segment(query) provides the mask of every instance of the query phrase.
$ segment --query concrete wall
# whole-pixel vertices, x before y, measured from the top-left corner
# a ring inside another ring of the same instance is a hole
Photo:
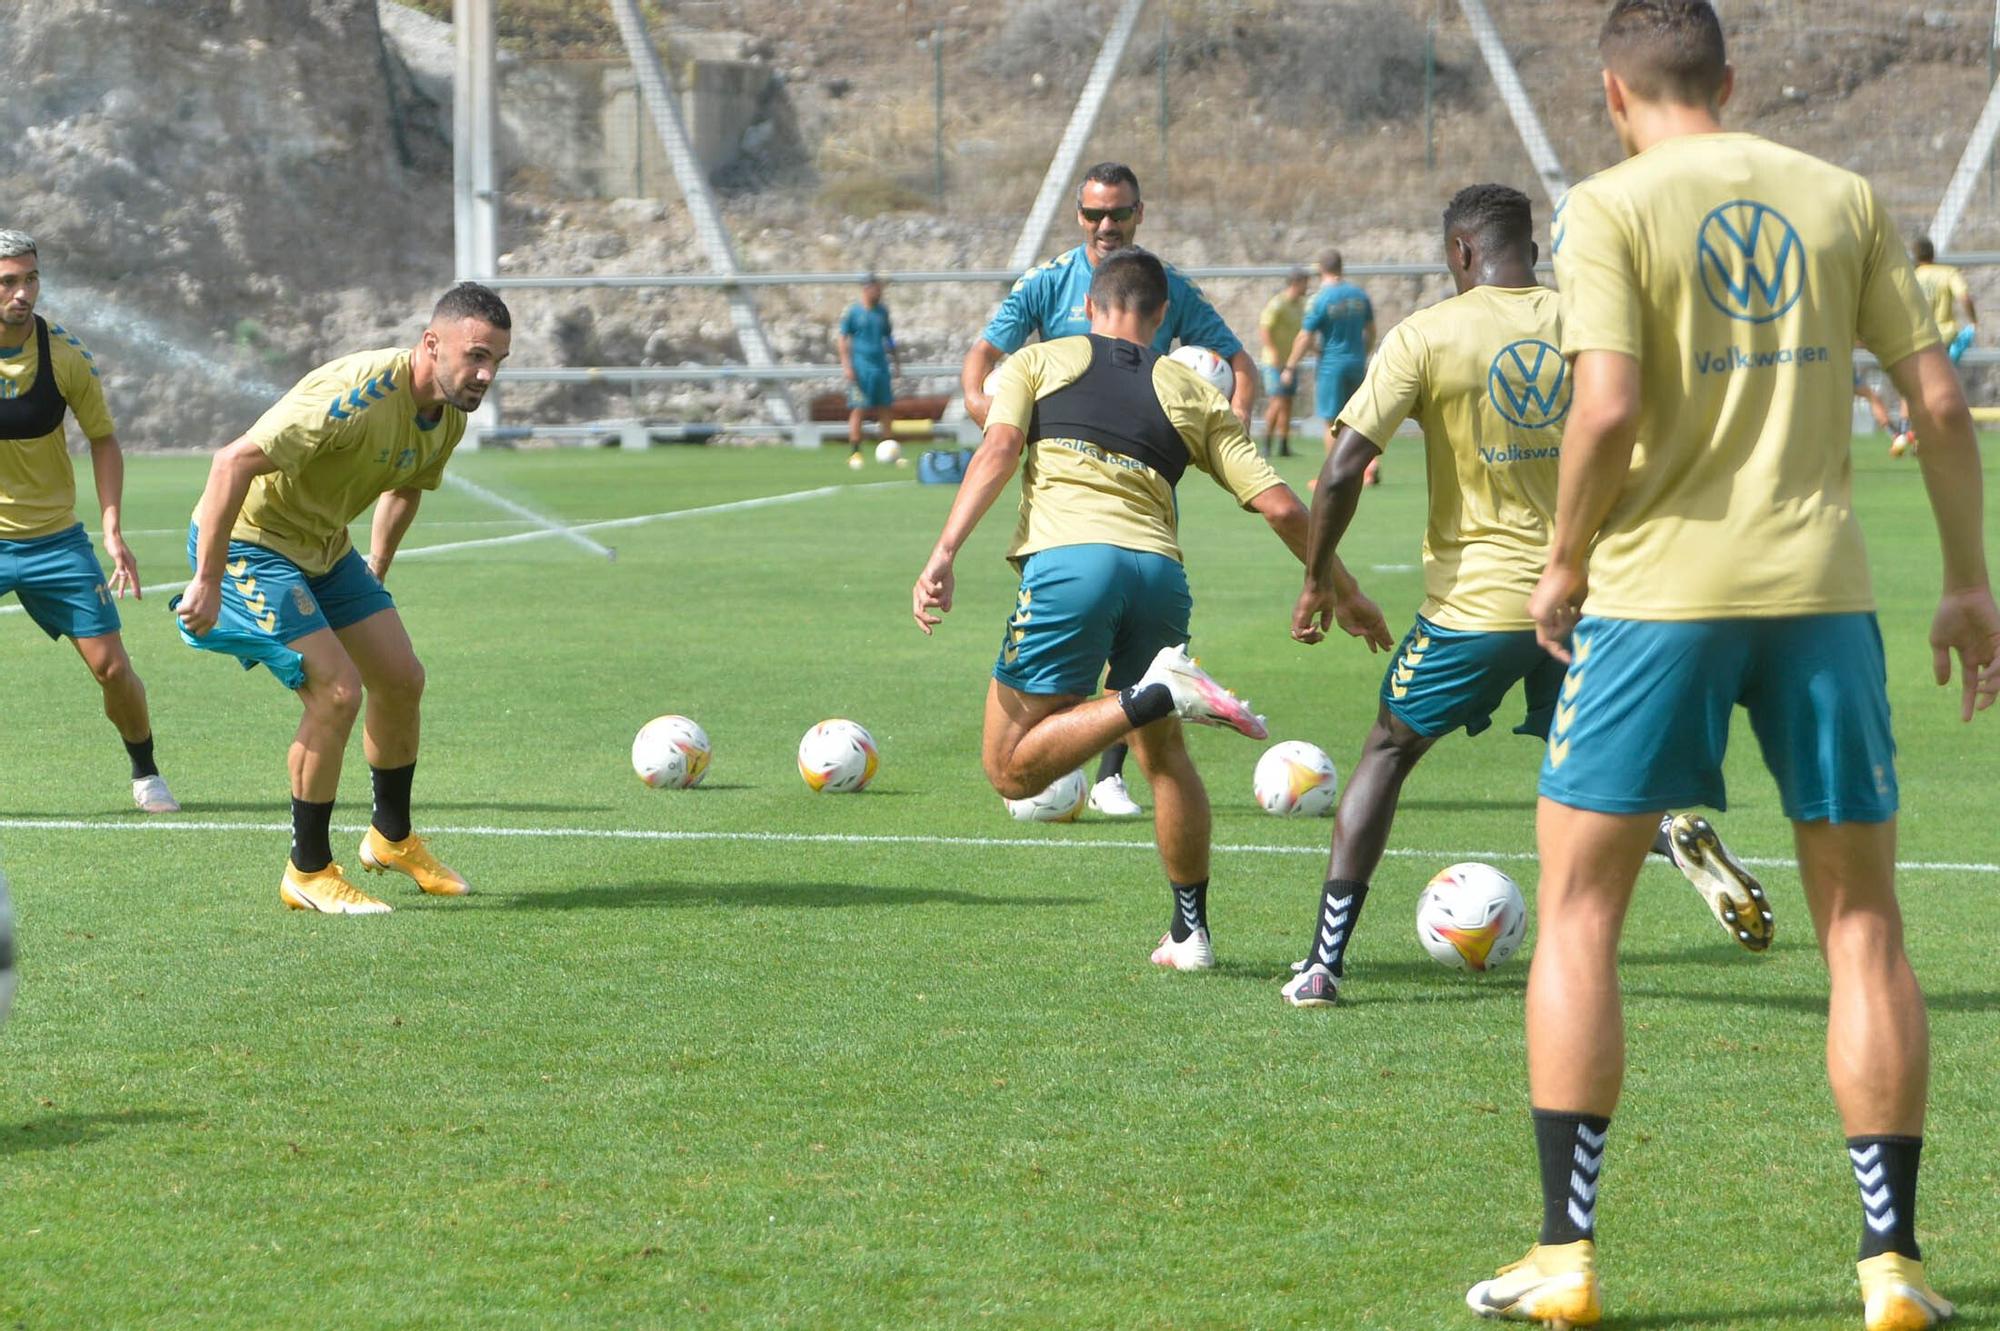
[[[663,60],[681,93],[682,113],[694,152],[711,178],[736,162],[743,150],[744,136],[767,112],[773,81],[772,70],[762,63],[690,57],[677,60],[677,51],[663,51]],[[605,71],[602,82],[601,134],[603,143],[603,173],[614,195],[654,197],[671,190],[671,172],[628,65]]]

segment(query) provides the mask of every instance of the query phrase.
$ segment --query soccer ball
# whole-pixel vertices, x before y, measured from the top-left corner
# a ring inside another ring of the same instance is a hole
[[[4,1023],[12,1004],[17,981],[15,962],[12,912],[4,872],[0,872],[0,1023]]]
[[[1415,915],[1418,940],[1433,959],[1448,967],[1474,971],[1488,971],[1504,963],[1520,947],[1526,928],[1526,906],[1518,885],[1507,875],[1488,865],[1469,861],[1451,866],[1437,874],[1420,895]]]
[[[665,715],[648,722],[637,734],[632,744],[631,759],[635,772],[648,787],[682,789],[698,785],[708,770],[712,752],[709,739],[701,726],[685,716]]]
[[[894,439],[883,439],[877,444],[874,456],[879,465],[894,465],[902,461],[903,451],[899,442]]]
[[[850,720],[832,719],[817,724],[804,735],[797,750],[800,775],[812,790],[825,793],[851,793],[863,790],[877,773],[880,752],[865,728]]]
[[[1258,761],[1253,775],[1253,792],[1258,803],[1266,812],[1276,815],[1321,816],[1334,811],[1338,793],[1337,769],[1328,755],[1315,745],[1301,741],[1284,741],[1269,748]]]
[[[1023,822],[1073,822],[1085,807],[1089,791],[1089,783],[1083,771],[1078,769],[1058,779],[1042,792],[1029,798],[1005,800],[1006,808],[1012,817]]]
[[[1170,358],[1186,366],[1211,385],[1227,400],[1233,395],[1234,373],[1229,363],[1214,352],[1204,347],[1185,345],[1172,351]]]

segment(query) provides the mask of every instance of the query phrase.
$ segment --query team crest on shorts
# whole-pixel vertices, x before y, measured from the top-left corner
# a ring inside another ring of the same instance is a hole
[[[293,589],[293,598],[297,612],[302,616],[311,616],[316,610],[315,602],[305,586],[296,584]]]

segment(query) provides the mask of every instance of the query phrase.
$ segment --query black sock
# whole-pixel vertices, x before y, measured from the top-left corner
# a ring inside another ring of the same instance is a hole
[[[1858,1261],[1891,1251],[1917,1261],[1922,1255],[1914,1236],[1914,1215],[1922,1137],[1884,1135],[1848,1137],[1848,1153],[1861,1194],[1863,1217]]]
[[[1358,920],[1369,889],[1368,884],[1349,880],[1329,879],[1324,884],[1320,909],[1308,955],[1308,964],[1325,965],[1334,976],[1343,977],[1345,948]]]
[[[141,741],[123,741],[130,760],[132,780],[159,775],[159,770],[154,759],[154,738],[150,734]]]
[[[1208,880],[1204,879],[1191,885],[1171,884],[1175,900],[1174,914],[1170,927],[1170,936],[1173,942],[1184,942],[1195,930],[1207,930],[1206,907]]]
[[[411,831],[410,809],[412,785],[415,763],[389,769],[371,767],[373,794],[372,826],[389,841],[400,841],[409,836]]]
[[[1670,831],[1673,815],[1669,813],[1662,816],[1651,851],[1652,854],[1662,856],[1671,860],[1673,856],[1670,837]]]
[[[1098,767],[1096,781],[1101,782],[1115,776],[1120,776],[1129,751],[1129,745],[1122,740],[1108,747],[1102,753]]]
[[[1175,712],[1172,693],[1164,682],[1141,687],[1136,685],[1121,690],[1117,697],[1132,726],[1136,729],[1163,719]]]
[[[1596,1198],[1609,1119],[1598,1115],[1533,1109],[1533,1115],[1544,1201],[1544,1215],[1539,1244],[1560,1245],[1594,1237]]]
[[[293,838],[291,859],[294,866],[302,872],[311,873],[327,868],[333,860],[330,844],[330,824],[333,802],[315,803],[294,797],[292,801]]]

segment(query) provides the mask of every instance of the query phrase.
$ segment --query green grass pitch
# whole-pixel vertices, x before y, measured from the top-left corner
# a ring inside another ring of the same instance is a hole
[[[1447,740],[1412,780],[1338,1010],[1293,1012],[1277,991],[1307,935],[1329,823],[1267,818],[1248,794],[1258,745],[1212,730],[1191,737],[1216,803],[1216,973],[1161,975],[1146,963],[1170,903],[1143,827],[1098,820],[1054,829],[1009,821],[977,768],[978,704],[1011,597],[1005,500],[960,562],[959,605],[933,641],[910,624],[908,592],[952,494],[832,451],[470,454],[453,467],[492,490],[574,522],[632,518],[832,486],[813,498],[597,530],[615,564],[557,539],[420,552],[526,528],[461,490],[430,496],[390,581],[429,673],[417,819],[478,895],[440,903],[392,885],[393,916],[334,921],[278,905],[292,699],[265,675],[179,645],[161,591],[125,607],[127,640],[151,692],[162,764],[188,811],[149,821],[129,809],[123,757],[79,662],[16,612],[0,613],[0,838],[19,916],[22,990],[0,1041],[0,1327],[1466,1327],[1462,1289],[1526,1248],[1539,1214],[1521,1057],[1522,959],[1483,979],[1442,971],[1419,951],[1410,915],[1420,884],[1455,858],[1490,858],[1532,888],[1534,744],[1505,732]],[[1770,1331],[1859,1325],[1851,1267],[1859,1209],[1821,1069],[1824,989],[1775,793],[1739,723],[1724,834],[1764,868],[1778,923],[1768,956],[1739,954],[1671,869],[1648,868],[1624,948],[1632,1059],[1599,1214],[1611,1325]],[[1902,746],[1904,890],[1913,958],[1931,996],[1936,1061],[1920,1220],[1933,1272],[1971,1327],[2000,1325],[2000,1055],[1993,939],[2000,842],[1991,794],[2000,715],[1965,728],[1930,677],[1925,635],[1939,564],[1917,471],[1865,438],[1857,462]],[[1346,641],[1303,649],[1286,636],[1297,569],[1259,522],[1195,474],[1181,487],[1199,653],[1288,737],[1319,742],[1346,771],[1372,715],[1383,660]],[[1348,544],[1349,559],[1400,632],[1420,599],[1421,463],[1399,443]],[[149,584],[184,578],[183,535],[206,459],[134,457],[125,520]],[[867,724],[884,752],[876,786],[858,797],[812,796],[792,765],[798,735],[830,715]],[[671,710],[697,717],[717,746],[706,786],[672,794],[643,789],[626,764],[635,728]],[[369,791],[357,736],[343,780],[336,847],[350,866]]]

